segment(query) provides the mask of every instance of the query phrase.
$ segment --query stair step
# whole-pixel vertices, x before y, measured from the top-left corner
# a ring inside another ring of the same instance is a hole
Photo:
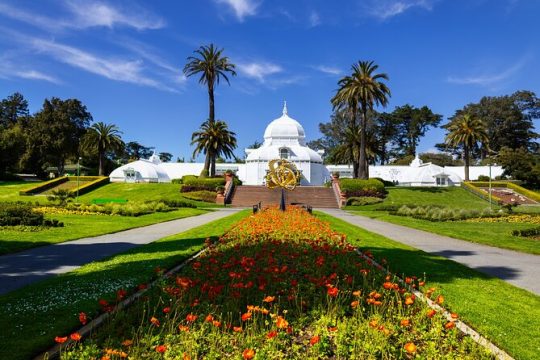
[[[287,204],[296,203],[306,204],[313,207],[332,208],[339,208],[332,188],[308,186],[300,186],[294,190],[285,192]],[[251,206],[260,202],[263,206],[270,205],[279,205],[281,197],[281,189],[269,189],[264,186],[251,186],[245,185],[236,187],[232,199],[231,206]]]

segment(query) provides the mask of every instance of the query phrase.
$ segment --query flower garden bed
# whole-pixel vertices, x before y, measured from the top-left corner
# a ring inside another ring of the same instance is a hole
[[[249,359],[392,358],[449,358],[472,359],[493,358],[491,354],[455,328],[455,324],[420,301],[394,277],[387,275],[373,266],[371,260],[360,257],[343,235],[332,230],[328,224],[299,209],[291,208],[285,213],[269,209],[240,221],[205,252],[177,275],[164,280],[126,311],[116,313],[109,323],[82,342],[72,333],[73,343],[63,350],[62,359],[121,358],[218,359],[227,357]],[[412,288],[422,288],[423,282],[413,276],[404,280]],[[426,289],[426,295],[442,305],[444,298],[435,294],[436,289]],[[101,302],[105,311],[110,310],[110,298]],[[57,342],[65,341],[65,336],[58,336]]]

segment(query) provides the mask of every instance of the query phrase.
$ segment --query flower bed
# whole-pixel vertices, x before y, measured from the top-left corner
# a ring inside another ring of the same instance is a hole
[[[133,307],[116,315],[108,324],[81,343],[75,333],[71,339],[76,343],[61,354],[63,359],[120,358],[216,359],[229,358],[257,359],[384,358],[449,358],[472,359],[493,358],[486,350],[455,329],[454,321],[448,321],[419,301],[395,279],[372,267],[370,260],[363,260],[346,240],[344,235],[334,232],[327,224],[299,209],[291,208],[284,213],[272,208],[242,220],[174,278],[166,279]],[[404,279],[411,287],[420,288],[423,283],[413,277]],[[435,289],[429,289],[426,294],[442,304],[445,299],[434,294]],[[110,310],[110,301],[101,300],[104,310]],[[59,335],[57,342],[66,341],[67,337]],[[88,317],[79,317],[86,322]]]
[[[536,224],[540,224],[540,215],[528,214],[516,214],[497,218],[473,218],[465,220],[466,222],[477,223],[497,223],[501,222],[512,223],[523,223]]]

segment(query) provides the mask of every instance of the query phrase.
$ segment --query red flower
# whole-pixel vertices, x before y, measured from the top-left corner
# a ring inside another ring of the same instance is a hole
[[[74,341],[80,341],[80,340],[82,337],[79,333],[75,332],[70,335],[70,339]]]
[[[428,310],[426,315],[428,316],[426,317],[432,318],[436,313],[437,312],[433,309],[429,309],[431,310]]]
[[[55,342],[59,343],[60,344],[61,344],[67,341],[68,337],[67,336],[63,337],[56,336],[55,338]]]
[[[255,355],[255,351],[252,349],[245,349],[242,354],[243,358],[243,359],[248,360],[253,359]]]
[[[266,337],[269,339],[271,339],[277,336],[277,332],[275,331],[270,331],[267,335]]]
[[[127,295],[127,291],[123,289],[121,289],[117,291],[117,299],[120,300],[121,300]]]
[[[250,312],[249,312],[242,314],[241,318],[243,320],[241,321],[246,321],[250,319],[251,319],[252,313]]]
[[[159,353],[164,353],[168,350],[167,349],[166,345],[159,345],[155,347],[155,351]]]
[[[163,309],[163,313],[168,314],[170,312],[171,308],[170,307],[166,307],[164,308]]]
[[[279,328],[283,329],[288,327],[288,323],[283,317],[279,316],[278,316],[276,320],[276,326]]]
[[[453,328],[455,327],[455,323],[451,321],[449,322],[448,322],[444,325],[445,329],[449,329],[448,330]]]
[[[437,304],[439,304],[439,305],[444,303],[444,297],[441,295],[439,295],[436,300]]]
[[[191,322],[195,322],[198,317],[197,315],[193,314],[192,315],[191,313],[186,316],[186,321]]]
[[[233,327],[233,331],[236,332],[242,332],[243,330],[241,326],[237,327],[235,327],[237,326]]]
[[[79,316],[79,320],[83,326],[84,325],[87,323],[87,316],[84,312],[80,312]]]
[[[205,321],[208,322],[212,322],[214,319],[214,317],[210,314],[206,316]]]
[[[336,287],[328,287],[327,292],[327,294],[331,297],[337,297],[338,293],[339,293],[339,289]]]

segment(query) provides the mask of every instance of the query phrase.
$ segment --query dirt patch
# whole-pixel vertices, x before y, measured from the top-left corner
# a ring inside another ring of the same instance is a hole
[[[506,204],[512,203],[513,204],[537,204],[537,202],[526,197],[518,193],[511,189],[507,188],[492,188],[492,195],[499,198]],[[489,193],[489,188],[483,188],[483,190]]]

